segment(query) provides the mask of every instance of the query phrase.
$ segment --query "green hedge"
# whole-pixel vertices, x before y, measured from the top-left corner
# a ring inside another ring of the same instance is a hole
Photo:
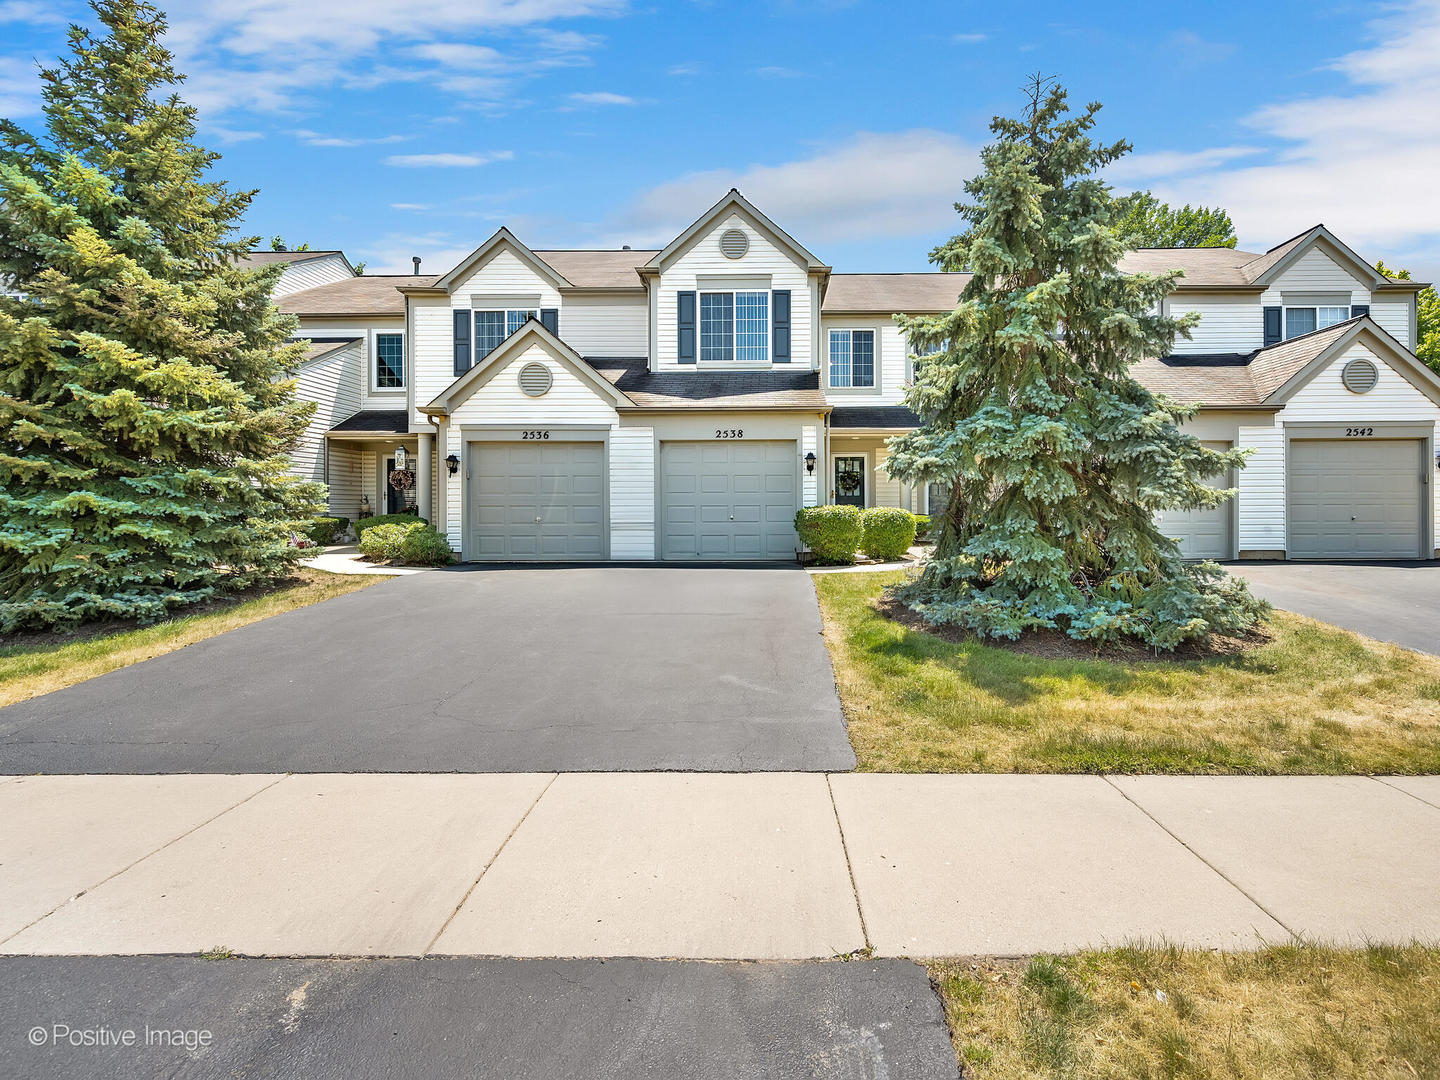
[[[409,520],[375,524],[363,531],[359,544],[361,553],[375,560],[416,565],[444,566],[454,560],[446,538],[431,526],[408,515],[391,515]]]
[[[915,515],[903,509],[888,507],[873,507],[862,511],[863,537],[860,548],[868,557],[881,561],[892,561],[902,558],[915,539],[916,527]]]
[[[929,534],[932,527],[932,518],[928,515],[924,515],[914,514],[916,530],[915,534],[917,539],[925,539]]]
[[[853,563],[864,534],[861,511],[857,507],[845,505],[829,505],[803,508],[796,513],[794,521],[795,528],[801,540],[814,554],[820,563],[842,564]]]
[[[412,524],[417,522],[425,523],[426,519],[420,518],[416,513],[400,513],[366,517],[357,520],[354,524],[357,540],[362,539],[365,531],[376,526],[392,524]]]
[[[327,517],[323,516],[315,518],[306,530],[306,534],[311,541],[320,546],[334,544],[339,536],[343,534],[350,524],[349,519],[342,517]]]

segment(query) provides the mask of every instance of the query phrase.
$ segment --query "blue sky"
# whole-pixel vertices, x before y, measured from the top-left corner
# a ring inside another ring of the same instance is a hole
[[[221,171],[238,186],[261,188],[248,228],[318,247],[340,247],[375,272],[408,270],[412,253],[438,273],[504,223],[534,248],[662,245],[734,184],[837,271],[925,270],[927,250],[957,227],[953,209],[995,112],[1014,113],[1030,72],[1060,76],[1076,101],[1102,100],[1102,137],[1131,139],[1137,151],[1111,174],[1118,187],[1149,187],[1168,199],[1224,205],[1234,215],[1243,246],[1260,251],[1321,220],[1365,255],[1440,278],[1440,0],[1401,4],[996,4],[789,0],[760,3],[582,0],[174,0],[170,43],[190,79],[183,93],[201,109],[202,139],[224,154]],[[65,19],[88,20],[88,9],[68,0],[0,0],[0,114],[37,124],[34,65],[64,50]]]

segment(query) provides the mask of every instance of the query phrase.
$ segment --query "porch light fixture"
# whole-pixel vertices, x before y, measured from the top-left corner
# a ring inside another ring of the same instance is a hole
[[[816,455],[812,452],[808,452],[805,457],[806,472],[810,474],[813,474],[816,464]]]
[[[459,464],[458,456],[453,453],[447,456],[445,460],[449,475],[454,476],[458,472]]]

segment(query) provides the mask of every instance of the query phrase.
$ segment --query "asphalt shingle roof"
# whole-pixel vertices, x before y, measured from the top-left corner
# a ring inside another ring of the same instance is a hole
[[[280,310],[297,315],[382,315],[403,316],[405,312],[405,297],[397,288],[404,286],[431,286],[439,276],[387,275],[361,275],[339,281],[302,290],[277,298],[276,305]]]
[[[657,254],[658,250],[612,250],[552,249],[548,250],[535,250],[533,254],[578,288],[613,289],[641,289],[644,285],[636,269]]]
[[[651,373],[646,358],[617,359],[611,358],[585,358],[589,365],[641,407],[721,409],[812,408],[818,411],[828,407],[820,387],[818,373],[807,369],[794,372],[761,371],[749,372],[678,371]]]
[[[903,406],[871,406],[855,407],[835,407],[831,414],[831,428],[913,428],[919,426],[919,417],[908,408]]]
[[[361,342],[361,338],[321,338],[317,339],[310,339],[305,357],[305,362],[317,359],[336,351]]]
[[[238,260],[240,265],[250,269],[278,263],[293,264],[331,255],[342,254],[339,250],[307,250],[305,251],[251,251]]]
[[[822,306],[822,313],[893,313],[920,314],[951,311],[956,306],[960,293],[971,278],[970,274],[954,273],[837,274],[831,275]]]
[[[330,432],[377,432],[403,434],[409,431],[408,413],[404,410],[370,410],[358,412],[333,426]]]

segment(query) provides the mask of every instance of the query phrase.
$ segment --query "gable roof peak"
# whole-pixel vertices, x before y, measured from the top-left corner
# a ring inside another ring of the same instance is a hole
[[[550,265],[536,255],[533,250],[519,240],[506,226],[502,225],[491,236],[447,273],[439,277],[434,284],[435,288],[449,290],[455,283],[489,255],[498,246],[509,246],[541,276],[545,278],[558,288],[569,288],[572,284]]]
[[[736,187],[732,187],[721,199],[706,211],[669,244],[643,265],[646,270],[658,270],[673,257],[689,247],[698,234],[709,224],[731,209],[739,209],[757,225],[768,233],[811,271],[828,274],[831,269],[744,197]]]

